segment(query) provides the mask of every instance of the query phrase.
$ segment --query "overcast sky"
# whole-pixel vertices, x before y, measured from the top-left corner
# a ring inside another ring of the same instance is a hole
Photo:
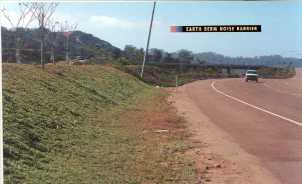
[[[158,2],[155,12],[154,25],[152,33],[150,47],[163,49],[167,51],[175,51],[181,49],[187,49],[197,52],[204,52],[211,51],[223,54],[229,56],[254,56],[279,54],[283,56],[289,56],[302,58],[302,1],[260,1],[255,2],[247,1],[236,1],[230,2],[222,1],[210,2],[204,1],[202,2]],[[55,18],[61,21],[66,20],[70,22],[78,23],[78,29],[82,31],[90,33],[120,48],[124,48],[125,44],[131,44],[137,47],[145,47],[147,38],[148,29],[152,8],[152,2],[104,2],[82,3],[60,3],[55,14]],[[171,33],[169,27],[173,25],[215,25],[218,24],[262,24],[262,33]],[[5,8],[9,10],[10,14],[16,16],[18,9],[16,3],[4,3]],[[8,26],[8,22],[1,18],[3,26]]]

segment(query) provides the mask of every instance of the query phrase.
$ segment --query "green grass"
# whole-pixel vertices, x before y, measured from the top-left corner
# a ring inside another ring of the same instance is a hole
[[[3,65],[4,143],[4,163],[5,183],[116,183],[194,183],[196,176],[193,162],[183,155],[184,149],[189,149],[187,138],[185,133],[172,134],[164,137],[142,133],[145,128],[144,124],[148,122],[146,115],[167,111],[168,107],[164,102],[166,94],[149,86],[132,76],[112,68],[97,65],[81,66],[67,66],[63,65],[49,66],[43,72],[38,66],[26,65]],[[183,123],[172,113],[168,113],[172,118],[171,122]]]

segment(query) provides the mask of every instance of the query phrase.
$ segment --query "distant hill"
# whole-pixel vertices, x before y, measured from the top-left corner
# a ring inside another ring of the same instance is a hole
[[[188,50],[182,49],[175,52],[167,52],[161,49],[153,48],[149,50],[147,65],[149,63],[182,63],[191,64],[189,63],[198,64],[227,64],[250,65],[258,65],[276,67],[285,67],[291,65],[297,67],[302,67],[302,59],[290,57],[283,57],[279,55],[260,56],[252,57],[231,57],[213,52],[206,52],[194,53]],[[101,63],[119,58],[122,63],[131,64],[136,64],[140,65],[142,63],[144,52],[144,48],[137,48],[132,45],[125,45],[124,51],[112,45],[108,42],[87,33],[80,31],[73,31],[69,40],[70,57],[75,58],[76,56],[91,57],[97,58],[92,61],[96,63]],[[27,29],[21,28],[17,30],[20,34],[22,47],[21,54],[23,63],[40,63],[40,39],[39,30],[35,29]],[[50,56],[51,44],[53,44],[55,49],[55,60],[65,60],[66,40],[62,32],[56,32],[53,34],[49,34],[46,40],[46,62],[50,62]],[[2,27],[2,34],[3,62],[16,62],[15,56],[16,38],[16,32]]]
[[[176,64],[182,63],[185,64],[221,64],[226,65],[224,64],[243,65],[252,65],[274,67],[286,67],[290,65],[293,66],[302,66],[302,59],[300,58],[288,57],[284,57],[280,55],[272,55],[249,57],[245,57],[241,56],[235,57],[225,56],[225,55],[213,52],[205,52],[193,53],[191,50],[181,49],[175,52],[167,52],[161,49],[151,48],[148,55],[148,60],[147,64],[158,63],[165,64],[163,63]],[[124,50],[124,54],[129,60],[137,62],[131,62],[134,64],[141,64],[142,60],[143,51],[140,51],[140,48],[136,48],[132,46],[127,46]]]
[[[302,67],[302,59],[290,57],[283,57],[279,55],[260,56],[252,57],[234,57],[224,56],[224,55],[212,52],[204,52],[200,53],[194,54],[194,61],[192,62],[199,63],[195,61],[204,61],[209,64],[228,64],[249,65],[261,65],[265,66],[282,67],[290,65],[292,65],[296,67]]]
[[[91,57],[99,58],[98,61],[102,63],[102,58],[115,58],[120,56],[122,51],[119,48],[115,47],[109,43],[96,37],[91,34],[85,33],[81,31],[73,31],[69,39],[69,43],[70,55],[71,58],[78,56]],[[22,48],[21,52],[22,63],[39,63],[40,55],[40,37],[38,29],[25,29],[21,28],[17,30],[20,35]],[[54,44],[55,56],[56,60],[61,60],[65,58],[66,39],[62,32],[56,32],[53,34],[48,36],[46,40],[46,62],[50,60],[50,56],[51,44]],[[15,62],[16,32],[2,27],[2,34],[3,62]]]

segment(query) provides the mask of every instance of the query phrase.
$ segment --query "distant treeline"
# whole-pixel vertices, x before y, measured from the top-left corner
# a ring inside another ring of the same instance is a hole
[[[302,59],[295,58],[289,57],[283,57],[279,55],[264,56],[250,57],[231,57],[216,53],[212,52],[208,52],[194,53],[188,50],[182,49],[176,52],[167,52],[161,49],[151,48],[148,54],[148,63],[154,63],[158,62],[163,63],[174,63],[197,64],[222,64],[245,65],[258,65],[265,66],[282,67],[286,67],[290,65],[300,67],[302,67]],[[126,45],[124,50],[124,54],[132,64],[139,63],[141,62],[144,53],[142,48],[137,48],[131,45]]]
[[[250,65],[258,65],[280,67],[291,66],[302,67],[302,59],[285,57],[278,55],[251,57],[230,57],[212,52],[208,52],[194,53],[188,50],[182,49],[176,52],[168,52],[161,49],[153,48],[149,50],[147,63],[159,63],[208,64],[227,64]],[[108,42],[100,39],[90,34],[79,31],[73,31],[69,40],[69,49],[70,57],[74,58],[77,56],[81,56],[89,58],[96,58],[91,62],[99,63],[115,61],[118,61],[124,64],[138,65],[142,63],[144,52],[144,48],[138,48],[132,45],[126,45],[123,50],[112,45]],[[20,38],[19,43],[21,43],[21,53],[22,63],[39,63],[40,53],[40,48],[39,29],[30,29],[18,28],[18,30],[12,30],[2,27],[2,34],[3,62],[16,62],[16,55],[15,51],[17,38]],[[46,38],[46,62],[50,62],[50,51],[52,46],[54,49],[55,61],[65,60],[66,44],[66,40],[62,32],[49,32],[50,36]],[[21,35],[17,37],[16,34]]]

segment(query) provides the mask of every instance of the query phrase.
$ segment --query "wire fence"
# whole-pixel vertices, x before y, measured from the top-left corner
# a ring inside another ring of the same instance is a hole
[[[17,63],[17,58],[18,56],[21,62],[21,63],[32,64],[38,63],[40,62],[41,54],[41,50],[37,48],[29,48],[25,49],[23,48],[19,49],[15,48],[2,48],[2,59],[4,63]],[[46,62],[52,62],[51,54],[51,50],[45,50],[44,53],[45,54],[44,57]],[[62,54],[58,55],[54,55],[55,60],[60,60],[64,59],[64,55]],[[16,51],[19,50],[19,52]]]
[[[36,52],[34,51],[39,52],[42,50],[40,49],[19,49],[21,51],[31,51]],[[15,50],[13,51],[17,50],[17,48],[2,48],[3,51],[8,50]],[[49,53],[52,51],[46,50],[45,53]]]

